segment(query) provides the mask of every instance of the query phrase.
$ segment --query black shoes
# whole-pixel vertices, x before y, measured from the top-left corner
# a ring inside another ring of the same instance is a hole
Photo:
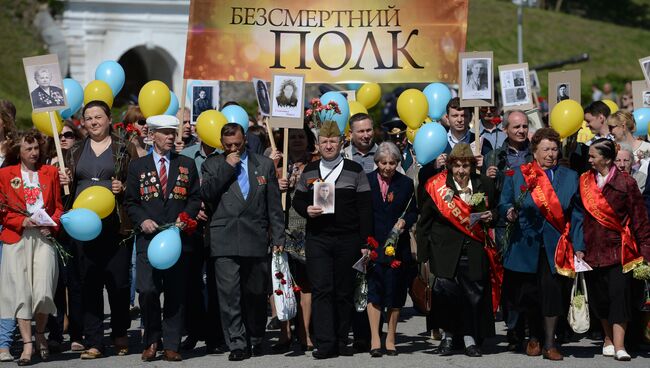
[[[373,358],[379,358],[383,356],[381,349],[371,349],[370,352],[370,356]]]
[[[260,357],[264,355],[263,349],[261,344],[257,345],[255,345],[250,348],[249,356],[258,357]]]
[[[438,354],[441,356],[449,356],[453,354],[453,346],[452,339],[442,339],[437,349]]]
[[[181,350],[185,351],[189,351],[194,349],[198,343],[198,339],[195,338],[191,336],[187,336],[185,340],[181,343]]]
[[[397,350],[393,350],[387,349],[386,354],[388,356],[397,356],[398,354]]]
[[[312,358],[320,360],[325,359],[334,358],[338,356],[339,355],[334,352],[328,352],[322,351],[318,349],[315,349],[312,353]]]
[[[467,347],[466,347],[464,352],[466,356],[471,357],[481,357],[482,355],[481,351],[479,349],[476,345],[471,345]]]
[[[342,344],[340,344],[338,348],[338,355],[341,356],[353,356],[355,352],[355,349],[346,345]]]
[[[276,354],[281,354],[286,353],[290,351],[291,345],[291,340],[288,340],[284,342],[279,342],[271,346],[271,350]]]
[[[246,359],[250,358],[250,354],[246,351],[241,349],[235,349],[229,353],[228,360],[231,361],[242,361]]]
[[[269,322],[266,327],[266,330],[279,330],[281,326],[281,323],[277,317],[273,317]]]

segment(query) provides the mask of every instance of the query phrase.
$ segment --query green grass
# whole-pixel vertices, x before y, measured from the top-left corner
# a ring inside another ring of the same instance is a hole
[[[620,92],[620,80],[638,80],[643,78],[638,62],[639,58],[650,55],[650,31],[594,21],[570,15],[537,9],[524,9],[524,59],[531,66],[568,58],[586,52],[590,54],[590,60],[583,63],[565,66],[566,70],[578,68],[582,70],[582,96],[589,96],[591,83],[596,80],[610,79],[619,82],[614,85]],[[4,51],[0,59],[0,98],[14,101],[18,110],[18,124],[25,127],[31,125],[29,96],[22,65],[22,57],[47,53],[34,28],[27,27],[7,12],[0,12],[0,28],[2,32],[0,39],[0,50]],[[517,62],[516,7],[509,2],[496,0],[471,0],[466,51],[480,51],[493,50],[495,57],[495,66]],[[542,95],[546,95],[547,71],[538,73],[542,87]],[[6,0],[1,0],[0,4],[6,4]]]

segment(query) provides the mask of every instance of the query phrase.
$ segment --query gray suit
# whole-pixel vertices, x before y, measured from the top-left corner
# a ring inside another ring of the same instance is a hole
[[[227,163],[224,155],[214,156],[207,159],[202,166],[202,176],[201,195],[211,215],[210,228],[207,234],[207,240],[210,245],[210,254],[215,266],[218,297],[224,303],[220,303],[220,314],[226,340],[231,350],[244,348],[260,344],[264,334],[266,319],[266,308],[260,309],[260,305],[266,305],[267,294],[270,292],[269,245],[284,245],[284,216],[281,205],[279,188],[273,161],[260,155],[248,153],[248,164],[249,190],[247,199],[244,198],[237,180],[236,168]]]

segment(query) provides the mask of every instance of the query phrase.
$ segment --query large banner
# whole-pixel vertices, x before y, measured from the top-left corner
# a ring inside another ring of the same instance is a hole
[[[397,83],[441,81],[455,83],[458,75],[458,53],[465,50],[468,8],[468,0],[328,0],[191,0],[190,13],[190,27],[188,35],[184,77],[190,79],[238,81],[249,81],[253,77],[269,79],[272,73],[303,73],[309,83],[320,82],[338,83],[363,82]]]

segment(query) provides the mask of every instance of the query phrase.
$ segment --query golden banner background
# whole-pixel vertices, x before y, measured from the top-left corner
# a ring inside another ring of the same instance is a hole
[[[468,0],[397,0],[393,1],[373,0],[346,1],[298,0],[192,0],[190,8],[190,27],[188,35],[184,77],[190,79],[236,81],[249,81],[253,76],[269,80],[272,73],[304,73],[308,83],[325,82],[334,83],[367,82],[392,83],[443,81],[455,84],[458,74],[458,53],[465,50],[467,26]],[[318,39],[321,45],[314,46]]]

